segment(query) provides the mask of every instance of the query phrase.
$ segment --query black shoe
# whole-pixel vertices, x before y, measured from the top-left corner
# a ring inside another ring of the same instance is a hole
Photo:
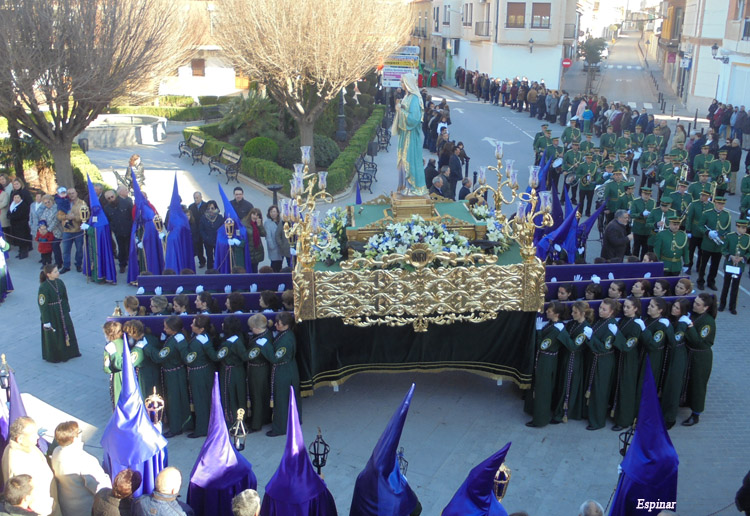
[[[205,268],[206,264],[204,263],[200,263],[199,266],[200,270],[201,269]]]
[[[723,312],[725,310],[726,306],[724,303],[721,303],[718,309],[719,312]]]
[[[525,426],[530,427],[536,427],[536,425],[532,422],[534,421],[527,421],[529,422],[525,423]]]
[[[682,426],[693,426],[699,423],[699,415],[694,413],[692,413],[690,417],[684,421],[682,422]]]
[[[714,291],[716,291],[718,290],[715,284],[716,283],[709,283],[708,286],[708,288]]]
[[[167,438],[171,438],[182,434],[182,432],[178,432],[174,433],[170,431],[166,432],[168,433],[163,434],[163,437]]]
[[[127,267],[122,265],[120,265],[119,269],[119,273],[125,273],[127,271]]]
[[[82,271],[82,266],[76,266],[76,268],[77,272],[81,273]]]
[[[286,435],[284,434],[275,432],[272,430],[271,430],[266,433],[267,436],[272,437]]]
[[[737,313],[736,309],[730,309],[730,313],[733,315],[737,315]]]
[[[614,425],[611,429],[613,431],[619,432],[625,429],[624,427],[618,425]]]
[[[191,433],[186,436],[191,439],[199,438],[201,437],[205,437],[205,435],[199,435],[194,432]]]
[[[590,425],[589,424],[586,428],[586,430],[593,431],[597,430],[600,428],[596,428]]]
[[[665,422],[666,429],[669,430],[677,423],[674,421],[671,422]]]
[[[63,269],[59,269],[59,274],[64,274],[70,271],[70,268],[66,267],[61,268]]]
[[[550,424],[555,425],[560,424],[563,422],[561,421],[560,421],[552,419],[550,422]]]
[[[700,280],[697,284],[699,290],[704,290],[705,288],[705,282],[700,282]]]
[[[689,276],[692,274],[692,266],[689,266],[687,272],[686,270],[686,275]]]

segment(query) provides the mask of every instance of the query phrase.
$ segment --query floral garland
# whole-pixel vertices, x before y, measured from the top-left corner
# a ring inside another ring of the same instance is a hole
[[[490,210],[486,204],[481,205],[477,204],[470,210],[475,219],[480,220],[485,220],[493,216],[494,216],[493,210]]]
[[[316,260],[330,264],[334,263],[342,258],[342,244],[346,237],[346,233],[347,213],[345,209],[340,207],[335,207],[328,210],[321,224],[322,229],[320,238],[321,244],[327,242],[330,236],[331,242],[327,247],[323,248],[317,245],[313,246],[313,254]]]
[[[492,218],[487,220],[487,228],[486,239],[490,241],[499,243],[494,248],[494,254],[499,256],[510,248],[510,240],[502,233],[502,226],[496,219]]]

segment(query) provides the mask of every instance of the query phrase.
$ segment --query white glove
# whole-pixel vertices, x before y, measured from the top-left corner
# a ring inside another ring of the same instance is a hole
[[[279,292],[283,292],[286,288],[286,287],[285,283],[280,283],[278,286],[277,291]]]
[[[556,277],[552,277],[550,280],[550,282],[557,282],[557,278]]]
[[[637,319],[634,319],[635,324],[637,324],[640,328],[644,332],[646,327],[644,321],[639,318],[635,318]]]
[[[627,211],[628,215],[630,215],[631,214],[631,210],[629,208]]]
[[[80,228],[82,229],[80,230],[86,231],[90,226],[86,223],[81,223]]]
[[[644,278],[650,278],[651,276],[651,274],[652,273],[648,272],[644,274]]]
[[[617,325],[613,323],[609,323],[608,326],[608,328],[612,334],[616,334],[618,330],[618,329]]]
[[[554,326],[558,331],[562,331],[564,328],[564,324],[560,322],[556,323],[555,322]]]
[[[182,286],[178,286],[176,290],[175,289],[175,294],[181,294],[184,290]]]
[[[577,250],[579,254],[584,254],[585,250],[585,247],[579,247]]]
[[[0,237],[0,246],[5,246],[6,242],[6,241],[1,235]]]
[[[601,279],[598,275],[592,275],[590,279],[593,283],[598,284],[600,283]]]
[[[688,267],[682,267],[682,272],[683,274],[687,273],[688,269]]]
[[[160,336],[160,340],[162,341],[166,341],[168,337],[167,336],[163,331]]]
[[[297,255],[296,250],[296,248],[291,248],[290,250],[290,254],[291,256],[295,256]]]
[[[43,327],[48,329],[52,329],[51,323],[49,322],[45,323],[44,323]]]
[[[679,322],[685,323],[686,325],[690,325],[692,322],[689,316],[688,315],[684,315],[680,317]]]
[[[576,274],[578,275],[574,275],[574,281],[579,282],[579,281],[583,281],[583,279],[582,275]]]
[[[665,184],[665,180],[663,180],[659,183],[659,187],[662,191],[664,188]]]
[[[195,293],[198,294],[202,293],[204,291],[204,287],[202,285],[198,285],[197,287],[196,285]]]
[[[232,292],[232,290],[231,285],[225,285],[224,290],[225,293],[228,294]]]
[[[239,246],[241,243],[242,242],[238,239],[234,238],[233,240],[232,238],[232,245],[237,246]]]
[[[142,295],[146,292],[145,291],[144,287],[139,287],[136,292],[137,295]]]
[[[648,217],[650,213],[650,211],[646,210],[645,211],[644,209],[643,214],[644,217]]]
[[[715,239],[718,237],[718,233],[716,230],[713,230],[709,231],[709,238],[711,239]]]
[[[167,234],[166,232],[160,232],[159,234],[158,232],[159,239],[163,240],[164,239],[166,238]]]
[[[560,252],[563,250],[559,244],[556,244],[553,246],[555,251],[559,253]]]
[[[608,279],[610,280],[614,280],[615,278],[614,274],[611,271],[608,275]]]
[[[658,322],[662,324],[666,327],[669,327],[670,325],[670,321],[666,318],[660,318]]]
[[[688,238],[692,238],[692,234],[690,233],[688,233],[686,234]]]
[[[227,243],[230,247],[235,245],[234,242],[235,239],[231,238],[227,240]]]
[[[591,327],[585,327],[583,331],[584,335],[589,339],[592,337],[593,333],[593,331]]]
[[[250,285],[250,292],[254,293],[257,292],[258,288],[257,284],[254,283]]]
[[[136,343],[135,347],[142,349],[147,345],[147,341],[144,339]]]
[[[144,248],[143,242],[142,241],[138,241],[140,242],[137,242],[137,248],[142,249]]]
[[[154,289],[154,293],[157,295],[162,295],[163,292],[162,287],[158,286]]]
[[[109,355],[116,353],[116,347],[114,343],[110,342],[105,346],[105,350]]]
[[[750,209],[747,210],[748,215],[750,215]]]
[[[544,326],[545,325],[545,321],[540,317],[537,317],[536,322],[536,328],[537,330],[541,330]]]

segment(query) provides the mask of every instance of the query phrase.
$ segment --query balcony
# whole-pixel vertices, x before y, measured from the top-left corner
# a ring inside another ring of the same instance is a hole
[[[576,24],[565,24],[564,27],[564,39],[576,39]]]
[[[479,38],[489,38],[490,34],[490,22],[488,21],[475,22],[474,35]]]
[[[418,38],[423,39],[427,37],[427,32],[426,28],[416,27],[412,30],[411,36]]]

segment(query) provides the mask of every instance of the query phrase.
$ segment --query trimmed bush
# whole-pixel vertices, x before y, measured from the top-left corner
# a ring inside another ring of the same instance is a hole
[[[193,96],[169,95],[159,96],[159,105],[166,107],[192,107],[195,103]]]
[[[121,114],[137,114],[163,117],[173,121],[192,121],[206,119],[203,113],[206,106],[182,107],[143,106],[142,106],[114,106],[108,108],[104,113]]]
[[[369,106],[373,104],[374,104],[374,99],[372,95],[366,93],[362,93],[358,96],[359,104],[362,106]]]
[[[274,140],[264,137],[257,137],[248,141],[243,148],[243,156],[251,158],[257,158],[275,162],[279,153],[279,146]]]
[[[212,105],[216,105],[218,102],[218,96],[198,96],[198,100],[200,105],[203,106]]]
[[[262,159],[247,157],[243,157],[241,164],[241,173],[246,176],[254,179],[266,185],[275,184],[281,184],[283,193],[289,196],[290,190],[290,181],[292,177],[292,171],[284,168],[274,162]]]
[[[331,139],[320,134],[314,134],[314,147],[315,163],[318,168],[327,168],[338,156],[340,152],[338,145]],[[278,163],[284,167],[291,169],[295,163],[299,163],[301,158],[300,151],[300,137],[298,136],[293,139],[285,141],[280,148]]]

